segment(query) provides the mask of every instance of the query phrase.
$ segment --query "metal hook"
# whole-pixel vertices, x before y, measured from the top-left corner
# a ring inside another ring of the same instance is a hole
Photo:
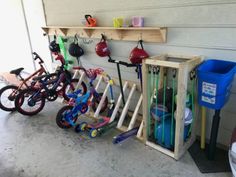
[[[172,70],[173,74],[173,78],[175,78],[177,73],[177,70],[175,69]]]
[[[139,36],[138,41],[142,41],[142,31]]]
[[[106,40],[105,32],[103,32],[102,34],[101,32],[102,40]]]
[[[192,80],[196,78],[196,71],[194,70],[193,69],[190,73],[190,80]]]

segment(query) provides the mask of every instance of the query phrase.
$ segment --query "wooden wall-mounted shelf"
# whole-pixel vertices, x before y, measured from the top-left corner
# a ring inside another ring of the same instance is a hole
[[[137,41],[141,39],[145,42],[155,42],[162,43],[166,42],[167,38],[167,28],[165,27],[126,27],[122,28],[106,27],[73,27],[53,26],[50,26],[46,27],[42,27],[42,28],[47,35],[54,35],[54,34],[66,36],[73,36],[76,34],[80,36],[82,38],[101,38],[101,34],[103,34],[110,40],[134,41]]]

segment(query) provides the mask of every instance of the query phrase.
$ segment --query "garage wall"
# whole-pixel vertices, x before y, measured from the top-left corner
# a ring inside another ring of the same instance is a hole
[[[1,1],[0,10],[0,16],[1,26],[0,30],[1,38],[0,46],[1,50],[1,59],[0,72],[9,72],[9,71],[20,67],[24,67],[26,72],[32,72],[34,69],[34,67],[28,37],[23,13],[21,1],[19,0],[11,0],[7,1]]]
[[[103,0],[104,1],[96,0],[91,1],[83,0],[63,0],[59,1],[53,0],[43,0],[44,3],[47,25],[81,26],[81,20],[85,14],[90,14],[96,17],[100,26],[112,26],[112,18],[120,16],[127,18],[134,16],[145,16],[145,26],[164,26],[168,27],[168,36],[166,44],[157,44],[151,43],[145,44],[145,49],[152,55],[157,55],[163,53],[169,53],[189,55],[202,55],[208,58],[222,59],[236,61],[236,23],[235,19],[236,15],[236,0],[151,0],[147,1],[141,0],[121,0],[117,1]],[[231,90],[232,94],[229,102],[222,111],[222,118],[220,127],[218,140],[221,144],[228,145],[232,130],[236,124],[236,111],[234,108],[236,96],[236,79]],[[115,66],[108,63],[103,59],[96,56],[94,49],[97,40],[92,40],[85,43],[81,41],[81,44],[86,51],[86,55],[82,59],[84,67],[99,66],[104,67],[107,72],[116,77],[116,73]],[[136,44],[133,42],[125,42],[113,41],[109,43],[112,52],[112,56],[117,59],[126,61],[129,53]],[[122,68],[122,74],[127,79],[136,80],[136,73],[130,69]],[[210,110],[207,125],[207,134],[209,138],[212,113]]]

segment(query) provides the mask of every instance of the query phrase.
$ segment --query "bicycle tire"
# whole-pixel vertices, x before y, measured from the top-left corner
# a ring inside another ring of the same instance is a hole
[[[68,88],[67,88],[69,85],[69,91],[70,89],[73,93],[75,90],[75,88],[79,80],[77,79],[72,79],[70,83],[64,85],[62,92],[62,95],[65,100],[68,101],[71,99],[68,97],[66,92]],[[87,91],[87,88],[85,83],[83,82],[82,81],[78,89],[82,89],[82,92],[81,92],[83,96]],[[73,83],[73,87],[71,87],[72,85]],[[74,85],[75,83],[75,87]]]
[[[13,85],[8,85],[0,89],[0,108],[5,111],[11,112],[16,111],[15,104],[14,105],[15,98],[16,96],[19,92],[20,91],[17,86]],[[12,89],[13,89],[11,93],[8,97],[7,95],[7,101],[3,102],[5,101],[1,101],[3,100],[1,99],[5,92],[6,93],[8,90]],[[5,103],[8,101],[14,102],[13,103],[12,107],[8,106]],[[15,95],[11,95],[13,92],[17,92],[13,94],[15,94]],[[12,96],[12,98],[9,97]]]
[[[64,115],[62,114],[66,112],[64,111],[69,111],[73,109],[73,106],[68,105],[63,107],[58,111],[56,118],[56,123],[58,126],[59,127],[63,129],[67,129],[72,127],[72,125],[71,125],[67,122],[64,120]],[[73,120],[71,120],[75,123],[77,121],[77,117],[73,117]]]
[[[27,101],[28,106],[29,105],[28,98],[27,100],[25,96],[29,96],[29,98],[35,93],[40,90],[32,88],[30,88],[28,89],[22,90],[16,97],[15,102],[15,106],[18,112],[24,115],[31,116],[38,114],[44,107],[45,105],[45,99],[40,93],[39,102],[40,100],[40,105],[36,110],[32,111],[27,111],[24,107],[23,109],[24,103],[24,101]],[[24,100],[22,103],[21,100]],[[34,106],[29,106],[32,107]]]

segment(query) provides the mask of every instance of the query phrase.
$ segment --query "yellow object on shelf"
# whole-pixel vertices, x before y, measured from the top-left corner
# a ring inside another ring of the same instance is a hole
[[[113,18],[113,27],[118,28],[123,27],[124,19],[121,17],[117,17],[119,18]]]

